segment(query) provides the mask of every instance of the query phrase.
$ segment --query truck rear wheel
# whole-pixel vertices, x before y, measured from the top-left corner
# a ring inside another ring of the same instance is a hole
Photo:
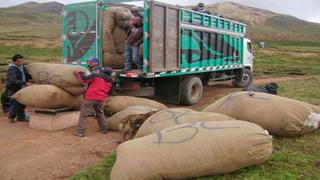
[[[235,79],[232,83],[235,87],[243,88],[247,87],[252,83],[253,79],[253,75],[252,71],[248,69],[244,69],[241,78],[240,76]]]
[[[195,76],[190,76],[183,79],[181,85],[181,104],[184,105],[192,105],[198,102],[199,102],[202,97],[203,93],[203,86],[202,82],[200,78]]]

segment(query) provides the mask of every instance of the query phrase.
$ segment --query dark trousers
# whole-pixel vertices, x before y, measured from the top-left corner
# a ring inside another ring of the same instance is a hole
[[[16,116],[18,121],[24,121],[26,117],[25,116],[25,105],[24,105],[13,99],[12,99],[10,103],[9,111],[9,115],[8,118],[10,119],[14,119]]]
[[[104,131],[108,129],[106,123],[104,114],[103,109],[103,102],[91,100],[83,100],[81,105],[79,121],[77,129],[78,134],[79,133],[85,133],[86,120],[88,116],[92,115],[92,112],[95,112],[96,118],[100,128],[100,130]]]
[[[20,121],[24,121],[26,117],[25,116],[25,105],[24,105],[20,103],[14,99],[11,99],[10,97],[10,105],[8,109],[9,113],[8,117],[9,119],[13,119],[17,117],[17,120]],[[11,96],[16,93],[16,91],[8,90],[8,96]]]

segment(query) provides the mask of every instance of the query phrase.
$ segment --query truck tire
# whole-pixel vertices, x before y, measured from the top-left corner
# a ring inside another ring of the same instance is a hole
[[[253,80],[253,73],[252,71],[248,69],[244,69],[241,78],[240,76],[235,79],[232,83],[235,87],[244,88],[248,87],[252,82]]]
[[[202,97],[203,93],[203,86],[202,82],[200,78],[195,76],[188,76],[182,80],[181,87],[181,101],[180,101],[182,105],[192,105],[198,102],[199,102]]]

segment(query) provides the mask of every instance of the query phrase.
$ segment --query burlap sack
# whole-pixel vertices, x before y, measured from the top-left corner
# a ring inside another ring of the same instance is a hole
[[[110,34],[112,33],[114,28],[115,24],[114,12],[112,11],[112,7],[108,8],[107,8],[104,14],[103,21],[103,28],[104,32],[108,32]]]
[[[47,108],[68,107],[79,107],[79,101],[81,101],[79,97],[75,97],[66,92],[60,88],[56,86],[52,85],[33,85],[22,89],[13,95],[12,98],[16,99],[20,103],[30,107],[37,108]]]
[[[133,16],[130,10],[124,7],[110,7],[108,8],[107,8],[104,14],[104,24],[105,30],[109,31],[110,33],[112,32],[115,25],[118,25],[123,28],[127,28],[127,23],[125,23],[126,21],[131,19]]]
[[[226,115],[217,113],[203,112],[197,112],[190,109],[184,108],[173,108],[169,109],[165,109],[155,114],[147,119],[140,128],[137,133],[135,137],[136,138],[145,136],[167,128],[181,124],[189,123],[193,123],[203,121],[217,121],[234,120],[234,118],[232,118]]]
[[[77,87],[67,87],[63,88],[66,92],[70,93],[70,94],[75,96],[84,94],[86,90],[85,86],[81,86]]]
[[[165,129],[151,135],[125,142],[117,147],[117,159],[111,173],[111,180],[134,180],[177,179],[185,179],[195,177],[219,174],[228,173],[250,166],[262,163],[268,159],[272,152],[272,138],[268,135],[266,131],[259,126],[248,122],[231,120],[230,121],[201,122],[190,124],[184,124]]]
[[[137,105],[141,105],[150,107],[156,110],[161,110],[166,108],[166,106],[160,103],[149,99],[141,98],[126,96],[114,96],[107,98],[107,99],[104,104],[104,111],[106,115],[114,114],[121,111],[130,106]]]
[[[114,69],[123,69],[124,67],[124,63],[125,65],[123,54],[116,54],[104,53],[103,64],[105,67],[107,67],[105,66],[110,67]]]
[[[137,114],[145,114],[150,112],[154,110],[156,110],[150,107],[146,106],[135,105],[137,106],[130,106],[119,112],[118,112],[106,120],[107,124],[109,128],[109,129],[117,131],[119,130],[120,121],[124,119],[130,115]]]
[[[112,33],[106,32],[104,32],[103,47],[103,51],[106,53],[112,54],[116,54],[117,52],[115,47],[114,40]]]
[[[118,26],[116,26],[114,31],[113,33],[114,43],[117,54],[123,54],[124,52],[125,44],[126,34],[126,30]]]
[[[70,87],[76,87],[83,86],[83,85],[80,80],[75,77],[73,73],[74,71],[78,71],[87,72],[88,70],[83,67],[79,66],[70,65],[64,64],[60,64],[38,63],[32,63],[27,66],[28,70],[32,77],[32,81],[38,84],[50,84],[55,85],[61,88]]]
[[[299,136],[314,131],[319,126],[320,116],[320,107],[295,100],[273,95],[264,93],[253,92],[237,92],[239,93],[234,93],[222,98],[206,108],[203,112],[216,112],[225,114],[235,118],[251,122],[261,126],[272,134],[282,136]]]

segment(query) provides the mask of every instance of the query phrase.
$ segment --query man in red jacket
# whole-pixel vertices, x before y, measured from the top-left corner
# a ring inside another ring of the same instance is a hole
[[[89,75],[86,75],[82,72],[75,72],[75,76],[80,79],[84,83],[89,83],[85,94],[84,99],[81,105],[79,122],[78,124],[76,136],[83,137],[85,136],[85,123],[88,116],[94,111],[100,128],[100,132],[106,134],[108,127],[107,127],[103,110],[103,102],[107,97],[108,93],[111,89],[113,80],[110,76],[112,73],[112,68],[106,67],[99,72],[93,73]]]

